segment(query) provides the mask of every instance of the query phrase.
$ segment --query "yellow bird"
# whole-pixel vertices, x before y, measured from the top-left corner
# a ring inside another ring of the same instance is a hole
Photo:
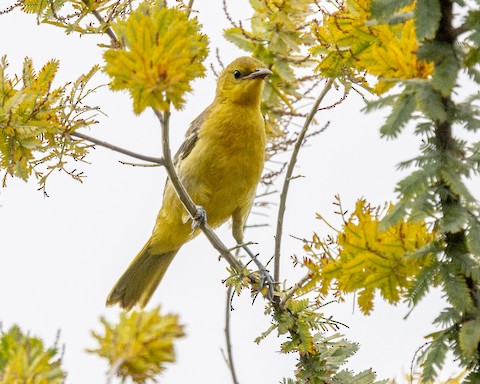
[[[264,164],[266,140],[264,119],[260,111],[260,104],[265,76],[272,73],[262,62],[250,57],[240,57],[229,64],[219,77],[214,101],[192,123],[186,134],[185,139],[174,158],[175,166],[181,181],[194,202],[205,209],[208,224],[214,228],[232,218],[232,230],[235,240],[239,243],[243,243],[243,229],[252,206]],[[199,230],[192,232],[188,214],[176,195],[171,183],[167,180],[164,192],[163,203],[157,218],[151,237],[114,286],[107,299],[107,305],[119,304],[122,308],[129,310],[137,304],[142,308],[146,305],[159,284],[173,258],[182,246],[198,234]]]

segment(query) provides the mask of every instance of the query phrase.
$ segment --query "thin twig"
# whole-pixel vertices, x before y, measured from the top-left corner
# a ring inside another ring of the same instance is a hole
[[[166,111],[163,115],[159,110],[153,110],[161,124],[162,132],[162,145],[164,158],[164,165],[170,180],[179,199],[189,214],[192,218],[196,217],[198,209],[186,191],[177,174],[172,160],[169,142],[169,122],[170,112]],[[212,245],[229,264],[235,272],[239,274],[243,273],[245,267],[243,263],[232,255],[228,249],[212,229],[206,222],[201,222],[199,227],[203,232]],[[249,278],[255,282],[258,282],[258,278],[253,275]]]
[[[112,365],[107,374],[107,377],[106,384],[112,384],[112,382],[114,378],[117,373],[118,368],[123,364],[124,360],[122,359],[117,359]]]
[[[230,370],[232,376],[232,380],[234,384],[239,384],[236,374],[235,368],[233,360],[232,345],[231,341],[230,324],[230,313],[232,310],[231,302],[232,298],[232,294],[233,286],[229,284],[227,291],[226,299],[225,316],[225,328],[224,330],[226,339],[227,357],[227,364]]]
[[[93,10],[92,13],[97,19],[100,23],[105,25],[106,27],[105,31],[112,41],[114,46],[117,47],[120,45],[117,37],[111,28],[112,27],[109,27],[107,23],[102,16],[97,10]]]
[[[128,165],[134,167],[157,167],[161,165],[155,163],[153,164],[148,163],[144,164],[136,163],[121,161],[119,159],[119,163],[123,165]]]
[[[190,16],[193,6],[194,0],[189,0],[189,2],[187,6],[188,12],[187,10],[188,16],[188,17]]]
[[[109,149],[129,156],[135,158],[142,160],[160,165],[164,165],[164,159],[162,158],[148,156],[137,153],[131,151],[117,146],[104,141],[102,141],[92,137],[76,131],[74,132],[69,132],[70,136],[77,137],[81,139],[89,141],[95,144]]]
[[[293,297],[294,293],[306,283],[311,277],[310,273],[308,273],[303,277],[292,287],[288,290],[283,298],[279,303],[279,307],[283,309],[284,308],[286,303],[289,299]]]
[[[328,79],[325,85],[311,109],[297,138],[286,173],[282,191],[280,196],[280,200],[278,213],[277,224],[275,239],[274,264],[274,279],[276,282],[280,281],[280,250],[282,238],[284,216],[286,208],[286,201],[290,182],[297,159],[299,151],[303,143],[304,138],[309,127],[314,117],[318,110],[320,104],[330,89],[333,83],[333,79]]]

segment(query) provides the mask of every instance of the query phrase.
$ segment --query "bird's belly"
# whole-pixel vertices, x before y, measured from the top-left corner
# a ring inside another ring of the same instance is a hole
[[[235,210],[248,204],[253,197],[260,178],[264,163],[264,142],[261,138],[253,143],[249,141],[240,141],[226,140],[218,141],[224,143],[228,141],[229,145],[220,147],[210,146],[208,151],[197,151],[191,153],[192,159],[189,163],[195,166],[191,174],[188,169],[182,169],[183,179],[187,190],[196,204],[203,206],[207,213],[207,221],[211,226],[215,227],[228,220]]]
[[[250,156],[229,154],[220,161],[216,161],[208,159],[197,164],[198,175],[202,178],[196,180],[197,186],[187,187],[187,190],[192,190],[192,197],[196,204],[203,206],[207,213],[207,221],[213,227],[220,225],[230,217],[237,208],[247,205],[252,198],[261,175],[263,164],[263,156]],[[198,194],[193,191],[201,191]]]

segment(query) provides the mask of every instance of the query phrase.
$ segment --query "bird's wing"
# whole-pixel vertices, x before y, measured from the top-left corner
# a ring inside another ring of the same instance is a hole
[[[209,106],[191,123],[189,128],[186,133],[184,141],[183,141],[173,159],[174,164],[177,165],[182,160],[186,158],[194,147],[197,142],[199,138],[199,132],[201,127],[208,116],[212,108],[213,107]]]

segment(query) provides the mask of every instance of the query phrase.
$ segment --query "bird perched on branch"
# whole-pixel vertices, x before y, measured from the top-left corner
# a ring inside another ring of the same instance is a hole
[[[259,61],[250,57],[240,57],[229,64],[219,77],[214,101],[192,123],[186,134],[185,139],[174,158],[175,167],[181,181],[195,204],[202,206],[206,212],[208,224],[214,228],[232,218],[232,230],[234,238],[239,244],[243,242],[243,229],[254,200],[257,185],[260,179],[264,164],[266,140],[264,119],[260,111],[260,103],[265,77],[272,73]],[[113,288],[107,299],[107,305],[119,304],[122,308],[129,310],[137,304],[143,308],[147,303],[156,289],[172,260],[183,244],[190,240],[198,234],[199,230],[192,232],[188,214],[176,195],[171,183],[167,179],[162,205],[151,236],[137,256],[132,262]]]

